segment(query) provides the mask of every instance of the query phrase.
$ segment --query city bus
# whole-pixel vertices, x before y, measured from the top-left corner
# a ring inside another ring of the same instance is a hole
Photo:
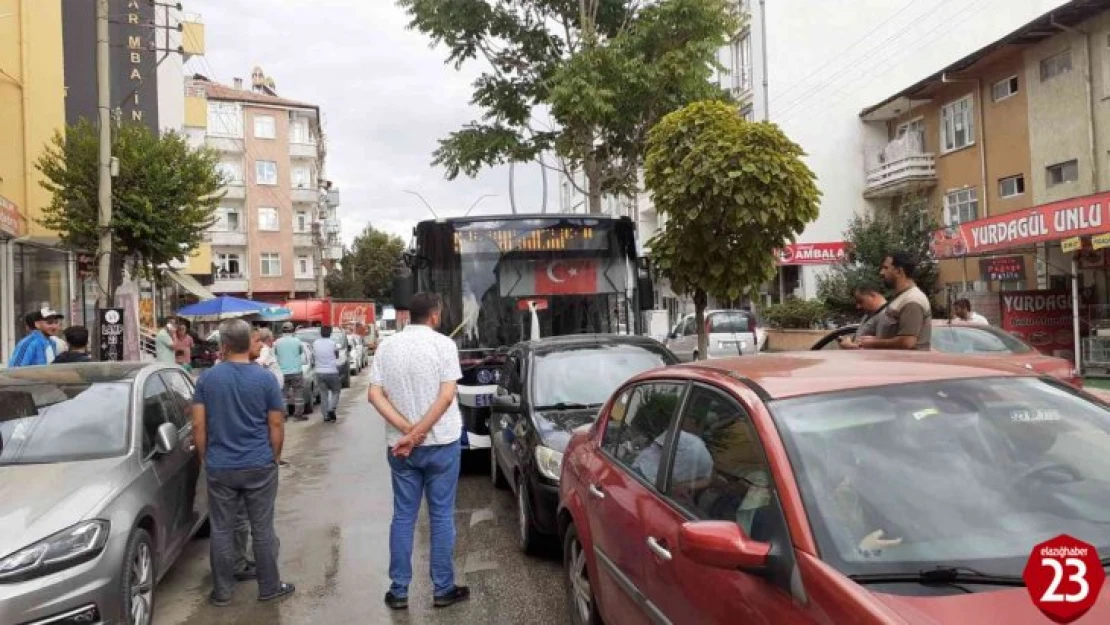
[[[653,295],[647,264],[638,257],[635,224],[626,217],[545,214],[448,218],[420,222],[415,228],[413,245],[406,255],[407,274],[395,286],[395,304],[400,309],[406,305],[399,293],[436,292],[444,301],[440,331],[457,342],[463,371],[458,396],[464,420],[463,446],[474,449],[488,448],[490,407],[507,348],[519,342],[549,336],[590,333],[642,334],[641,310],[650,308]]]

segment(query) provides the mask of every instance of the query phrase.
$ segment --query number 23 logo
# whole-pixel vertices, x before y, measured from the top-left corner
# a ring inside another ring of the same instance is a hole
[[[1087,566],[1083,560],[1076,558],[1068,558],[1062,563],[1059,559],[1049,558],[1042,558],[1041,564],[1053,570],[1053,578],[1040,600],[1049,603],[1077,603],[1083,601],[1089,596],[1090,588],[1087,579]],[[1069,581],[1079,586],[1079,592],[1072,594],[1062,594],[1058,592],[1066,574]],[[1075,571],[1068,576],[1066,569]]]

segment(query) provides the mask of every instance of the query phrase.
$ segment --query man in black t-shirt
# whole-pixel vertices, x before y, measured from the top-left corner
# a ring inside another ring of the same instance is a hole
[[[83,326],[78,325],[67,328],[64,332],[64,338],[69,348],[57,356],[53,362],[55,364],[90,362],[91,358],[88,352],[88,346],[89,332],[87,328]]]

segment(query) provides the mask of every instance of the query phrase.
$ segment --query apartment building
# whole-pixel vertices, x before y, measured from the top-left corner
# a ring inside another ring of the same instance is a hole
[[[336,214],[340,193],[325,177],[326,142],[321,127],[319,107],[279,96],[260,68],[254,69],[249,90],[239,78],[230,87],[196,74],[186,87],[186,126],[190,138],[220,153],[220,167],[228,182],[216,221],[208,233],[212,261],[211,292],[279,302],[290,298],[322,296],[326,268],[341,258],[340,227]]]

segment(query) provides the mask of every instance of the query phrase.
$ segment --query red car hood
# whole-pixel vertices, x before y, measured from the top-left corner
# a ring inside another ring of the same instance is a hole
[[[951,625],[963,623],[1003,623],[1007,625],[1042,625],[1052,622],[1035,607],[1026,589],[1015,588],[940,597],[915,597],[889,594],[873,591],[869,593],[885,606],[895,612],[905,623],[915,625]],[[1077,621],[1077,625],[1085,623],[1110,623],[1110,593],[1102,592],[1094,607]]]

